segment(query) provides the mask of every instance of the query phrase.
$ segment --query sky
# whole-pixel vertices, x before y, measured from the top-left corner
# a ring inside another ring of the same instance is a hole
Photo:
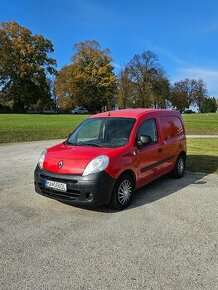
[[[0,0],[0,21],[15,21],[19,24],[31,30],[33,34],[41,34],[53,42],[55,52],[51,56],[57,60],[57,68],[59,69],[64,65],[70,64],[70,58],[73,53],[73,45],[78,42],[86,40],[97,40],[103,49],[109,47],[116,73],[130,61],[134,55],[150,50],[158,55],[159,61],[171,83],[186,78],[201,78],[207,83],[208,95],[218,98],[218,0],[212,0],[143,0],[127,1],[119,0],[76,0]]]

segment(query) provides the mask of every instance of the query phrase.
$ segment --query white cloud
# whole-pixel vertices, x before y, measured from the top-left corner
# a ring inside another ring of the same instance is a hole
[[[176,75],[173,79],[173,81],[176,81],[187,78],[202,79],[207,83],[208,94],[211,96],[217,97],[218,99],[218,70],[214,70],[206,68],[200,67],[184,67],[186,68],[182,68],[178,69],[178,71]]]
[[[140,41],[140,43],[145,45],[149,50],[154,51],[157,55],[159,54],[164,56],[168,59],[177,64],[184,65],[184,61],[174,53],[168,49],[163,48],[155,44],[154,44],[150,41],[146,41],[144,42]]]
[[[171,60],[175,63],[179,64],[183,64],[184,62],[183,60],[176,55],[170,51],[166,49],[161,48],[158,46],[154,46],[153,48],[156,53],[159,53],[165,56]]]
[[[112,64],[115,68],[120,69],[122,68],[122,66],[116,63],[112,62]]]

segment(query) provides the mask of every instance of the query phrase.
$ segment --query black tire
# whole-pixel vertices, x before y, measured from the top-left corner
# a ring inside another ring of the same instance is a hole
[[[114,187],[112,195],[111,200],[110,206],[115,209],[118,210],[120,210],[124,209],[129,206],[130,202],[131,204],[132,195],[134,191],[134,182],[132,177],[128,174],[123,174],[116,182]]]
[[[184,154],[180,154],[177,159],[176,162],[175,166],[173,170],[172,175],[174,178],[178,178],[178,179],[183,177],[185,170],[185,166],[186,156]]]

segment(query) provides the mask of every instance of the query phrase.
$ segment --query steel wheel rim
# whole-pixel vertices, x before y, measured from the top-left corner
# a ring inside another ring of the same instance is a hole
[[[182,158],[180,158],[178,162],[178,173],[181,174],[183,173],[184,169],[184,159]]]
[[[127,204],[130,199],[132,192],[132,185],[130,181],[128,180],[123,180],[118,189],[118,198],[119,202],[123,205]]]

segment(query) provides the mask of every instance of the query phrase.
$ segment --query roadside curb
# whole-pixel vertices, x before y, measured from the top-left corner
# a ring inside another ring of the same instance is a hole
[[[218,135],[186,135],[187,138],[218,138]]]

